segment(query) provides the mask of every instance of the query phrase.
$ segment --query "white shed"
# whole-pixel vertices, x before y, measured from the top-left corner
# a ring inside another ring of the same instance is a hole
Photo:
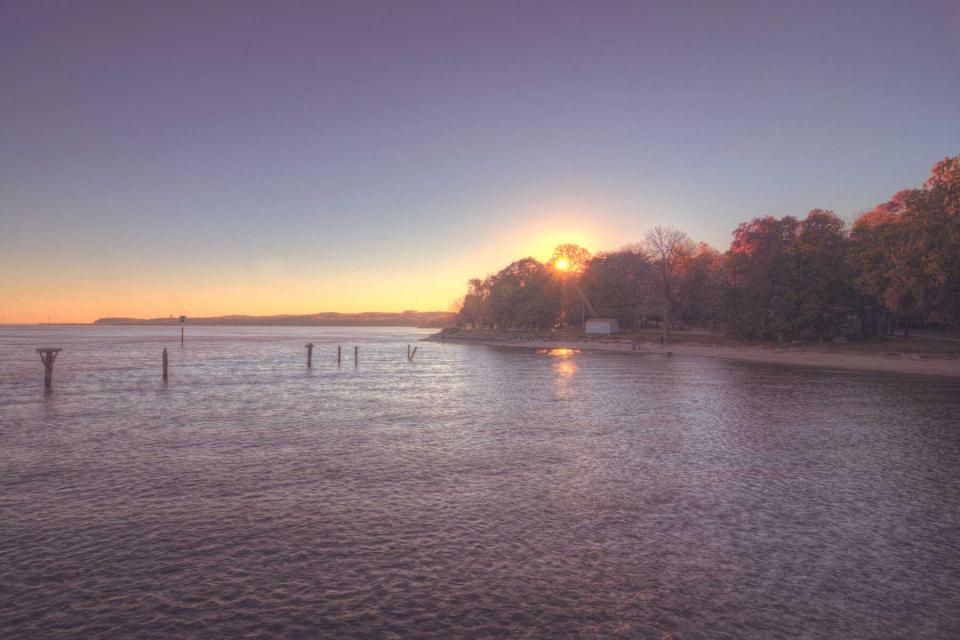
[[[619,330],[617,319],[607,318],[593,318],[586,321],[585,326],[585,333],[588,335],[609,335],[615,333]]]

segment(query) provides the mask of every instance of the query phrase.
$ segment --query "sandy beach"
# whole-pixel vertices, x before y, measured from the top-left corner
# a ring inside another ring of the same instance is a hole
[[[550,349],[565,348],[596,351],[610,351],[639,354],[657,354],[667,356],[689,356],[722,358],[734,360],[849,370],[871,371],[917,375],[960,377],[960,358],[941,357],[913,354],[901,354],[879,355],[856,353],[842,353],[791,348],[759,346],[689,344],[670,344],[661,349],[658,343],[640,342],[637,352],[633,350],[631,342],[620,339],[597,339],[515,340],[475,339],[446,336],[445,341],[503,347],[533,349]],[[428,339],[439,341],[439,334]]]

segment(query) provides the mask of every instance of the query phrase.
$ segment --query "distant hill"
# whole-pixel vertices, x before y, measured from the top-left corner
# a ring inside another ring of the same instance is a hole
[[[456,315],[450,312],[427,312],[405,311],[397,313],[376,312],[346,313],[331,312],[301,315],[286,315],[264,316],[232,315],[225,316],[188,318],[187,325],[220,325],[299,326],[396,326],[437,327],[453,326]],[[154,318],[146,319],[113,317],[97,319],[94,324],[100,325],[179,325],[179,317]]]

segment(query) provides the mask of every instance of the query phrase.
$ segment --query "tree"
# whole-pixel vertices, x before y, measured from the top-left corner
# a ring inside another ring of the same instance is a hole
[[[666,337],[670,338],[671,332],[670,317],[672,312],[673,298],[671,286],[678,260],[683,256],[693,251],[693,243],[686,233],[670,227],[657,226],[647,232],[645,236],[645,246],[656,264],[660,275],[659,281],[660,287],[659,294],[663,327]]]
[[[559,312],[559,293],[545,266],[533,258],[526,258],[513,263],[493,276],[489,294],[491,312],[496,326],[503,329],[528,329],[539,330],[553,326]]]
[[[678,278],[674,289],[676,305],[675,312],[680,319],[702,325],[710,324],[714,329],[721,316],[721,296],[724,279],[723,268],[723,257],[716,249],[701,241],[693,252],[682,256],[678,264]]]
[[[652,301],[650,290],[652,270],[650,263],[642,252],[625,248],[615,252],[598,254],[588,263],[581,277],[580,282],[585,294],[600,315],[616,318],[623,327],[639,326],[643,321],[648,311],[647,307]]]
[[[923,198],[907,213],[908,217],[915,217],[918,228],[914,230],[920,240],[918,250],[922,252],[924,273],[934,290],[931,301],[933,314],[929,319],[947,325],[960,326],[960,156],[943,159],[933,167],[930,178],[924,183]]]
[[[752,338],[825,337],[855,330],[859,333],[887,332],[900,325],[906,334],[912,324],[925,323],[960,326],[960,156],[938,161],[922,188],[902,191],[859,218],[848,232],[843,222],[830,210],[814,209],[803,218],[763,216],[737,226],[729,250],[722,256],[704,243],[696,247],[683,231],[658,226],[647,233],[643,245],[594,256],[578,245],[559,245],[546,265],[528,257],[513,263],[493,276],[471,280],[457,317],[461,324],[506,328],[547,328],[568,317],[583,317],[587,309],[617,318],[624,326],[641,324],[657,308],[664,333],[669,337],[674,317],[697,323],[715,323],[721,317],[733,333]]]
[[[591,255],[589,251],[575,244],[561,244],[556,247],[548,265],[560,286],[560,321],[565,324],[568,318],[577,318],[580,323],[584,321],[588,307],[592,310],[591,304],[584,294],[580,286],[580,280],[583,272],[590,260]]]
[[[779,219],[769,216],[739,225],[726,258],[726,271],[728,279],[725,298],[725,313],[734,332],[752,338],[774,336],[781,342],[797,330],[798,262],[796,252],[797,219],[790,216]]]
[[[468,292],[464,297],[458,317],[458,323],[467,324],[474,328],[482,328],[489,312],[489,297],[492,280],[488,278],[473,278],[468,281]]]
[[[854,312],[855,290],[852,285],[852,275],[848,268],[847,252],[849,242],[846,234],[844,222],[831,211],[814,208],[800,224],[797,237],[798,283],[797,299],[798,323],[800,329],[810,331],[821,340],[826,336],[840,334]]]
[[[926,321],[937,307],[936,300],[938,289],[927,273],[928,251],[940,241],[934,224],[925,219],[926,195],[921,189],[899,191],[889,202],[880,205],[855,221],[852,233],[852,262],[856,270],[855,284],[862,294],[873,299],[880,311],[879,326],[891,332],[894,326],[901,325],[905,335],[909,335],[909,325]]]
[[[590,252],[586,249],[575,244],[559,244],[555,249],[549,262],[555,268],[561,271],[576,273],[580,273],[586,268],[591,256]]]

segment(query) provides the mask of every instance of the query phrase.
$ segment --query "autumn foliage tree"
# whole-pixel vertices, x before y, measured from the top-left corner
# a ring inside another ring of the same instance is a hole
[[[960,156],[939,161],[921,188],[902,191],[857,219],[850,229],[831,210],[815,209],[802,218],[762,216],[737,226],[729,250],[722,254],[705,244],[695,245],[683,231],[658,226],[648,232],[642,244],[593,256],[577,245],[560,245],[546,265],[531,258],[517,261],[491,277],[471,280],[459,314],[460,322],[471,326],[495,326],[501,328],[549,328],[565,322],[578,323],[588,314],[616,318],[623,327],[642,327],[649,318],[656,318],[668,338],[676,321],[703,326],[724,327],[732,334],[752,339],[824,339],[832,337],[890,333],[895,328],[929,324],[960,327]]]
[[[960,326],[960,156],[945,159],[934,166],[930,177],[921,188],[901,191],[890,200],[862,216],[855,222],[852,232],[851,265],[855,272],[854,283],[872,313],[868,318],[868,327],[880,332],[889,331],[899,325],[907,334],[911,325],[930,323],[948,326]]]
[[[727,282],[725,307],[732,329],[738,334],[751,338],[776,337],[780,342],[795,331],[797,319],[796,293],[799,281],[799,273],[795,242],[798,228],[798,221],[790,215],[780,219],[769,216],[740,225],[734,233],[734,239],[727,254]]]
[[[903,326],[906,334],[910,323],[920,322],[926,305],[922,262],[923,258],[917,247],[906,212],[920,195],[918,190],[900,192],[890,201],[881,205],[857,220],[852,231],[851,264],[855,274],[854,283],[860,293],[868,299],[867,308],[871,312],[864,320],[869,331],[888,332],[898,325]]]
[[[700,242],[695,250],[682,256],[678,264],[678,275],[675,290],[674,312],[677,318],[691,324],[716,328],[722,316],[722,293],[724,281],[724,259],[722,254],[708,244]]]
[[[849,242],[844,222],[831,211],[815,209],[800,224],[796,239],[796,253],[798,276],[796,308],[798,328],[820,339],[845,333],[855,312],[856,292],[852,284],[852,274],[848,267],[847,257]]]

